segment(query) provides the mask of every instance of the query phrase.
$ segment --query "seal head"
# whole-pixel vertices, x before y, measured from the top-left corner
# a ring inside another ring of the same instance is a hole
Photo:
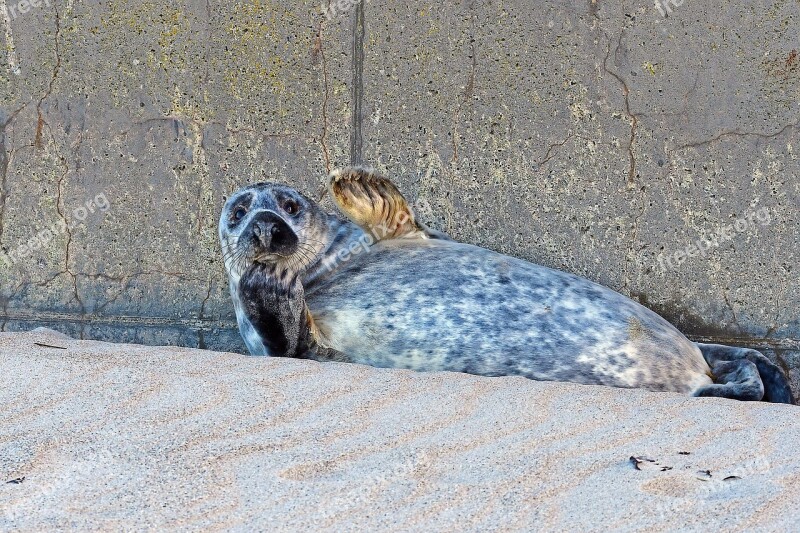
[[[300,357],[315,349],[313,319],[305,306],[304,289],[334,270],[332,265],[342,250],[369,249],[361,229],[340,216],[327,213],[317,204],[291,187],[273,183],[258,183],[238,191],[227,200],[220,217],[219,234],[225,267],[229,278],[230,290],[241,334],[252,355],[284,355]]]
[[[325,238],[329,230],[329,216],[319,206],[297,191],[289,187],[271,183],[258,183],[236,193],[227,201],[220,217],[219,232],[225,265],[232,282],[237,283],[248,268],[257,263],[269,267],[276,276],[284,278],[304,270],[319,257],[325,246]]]

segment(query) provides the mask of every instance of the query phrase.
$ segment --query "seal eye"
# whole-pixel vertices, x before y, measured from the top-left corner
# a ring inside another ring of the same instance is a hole
[[[296,215],[299,211],[299,206],[297,202],[293,200],[289,199],[283,203],[282,207],[285,212],[290,215]]]
[[[247,210],[243,207],[238,207],[233,213],[233,217],[234,221],[238,222],[242,220],[245,216],[247,214]]]

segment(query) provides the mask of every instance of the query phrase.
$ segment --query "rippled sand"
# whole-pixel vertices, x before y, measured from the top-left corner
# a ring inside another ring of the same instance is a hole
[[[168,347],[157,348],[71,340],[50,332],[0,335],[0,483],[0,529],[45,530],[58,527],[88,529],[187,529],[376,531],[553,530],[794,530],[800,523],[800,412],[799,407],[692,398],[671,394],[531,381],[519,378],[484,378],[448,373],[423,374],[350,365],[263,358]]]

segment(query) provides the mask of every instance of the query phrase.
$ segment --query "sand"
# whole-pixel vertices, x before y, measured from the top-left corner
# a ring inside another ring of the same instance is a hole
[[[351,365],[264,358],[170,347],[150,347],[72,340],[49,331],[0,335],[0,473],[0,529],[205,530],[329,531],[690,530],[796,530],[800,525],[800,409],[794,406],[690,398],[674,394],[531,381],[520,378],[485,378],[449,373],[424,374]],[[638,470],[630,458],[640,457]]]

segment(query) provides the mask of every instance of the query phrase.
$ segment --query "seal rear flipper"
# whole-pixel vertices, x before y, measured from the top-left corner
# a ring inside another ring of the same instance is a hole
[[[781,370],[766,357],[757,350],[719,345],[696,343],[706,361],[711,368],[716,384],[697,389],[695,396],[716,396],[744,400],[761,400],[774,403],[794,403],[788,380]]]
[[[705,397],[720,397],[745,401],[761,401],[764,396],[764,387],[755,364],[745,358],[740,360],[719,362],[711,368],[717,383],[705,386],[694,392],[694,396]]]
[[[387,178],[367,169],[359,168],[336,169],[330,174],[329,183],[331,194],[340,211],[366,232],[374,237],[376,241],[400,238],[414,238],[452,240],[446,234],[430,229],[416,221],[413,211],[404,197],[393,183]]]

